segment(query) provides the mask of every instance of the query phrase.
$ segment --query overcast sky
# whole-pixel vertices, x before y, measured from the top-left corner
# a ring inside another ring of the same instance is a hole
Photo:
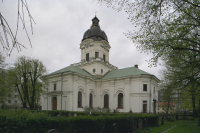
[[[18,35],[18,41],[22,43],[26,48],[22,48],[22,51],[18,52],[15,48],[10,57],[6,57],[6,63],[13,64],[17,57],[24,55],[41,60],[47,68],[49,73],[53,72],[62,68],[69,66],[70,64],[77,63],[81,61],[81,50],[79,49],[79,45],[83,37],[84,32],[89,29],[92,23],[91,20],[95,15],[95,12],[100,21],[100,26],[103,31],[107,34],[108,40],[111,47],[109,54],[110,54],[110,63],[118,67],[118,69],[135,66],[133,65],[138,64],[139,68],[149,73],[153,74],[159,78],[160,77],[159,72],[161,68],[160,66],[151,68],[148,67],[148,63],[144,60],[149,60],[152,56],[145,53],[140,53],[140,51],[137,51],[135,46],[130,40],[125,37],[124,33],[135,28],[128,20],[128,15],[124,12],[117,12],[112,9],[100,4],[94,0],[27,0],[30,12],[36,23],[33,26],[33,36],[31,33],[30,27],[30,23],[27,16],[25,22],[28,30],[32,45],[32,47],[29,45],[28,40],[21,26]],[[11,29],[15,31],[16,30],[17,14],[17,0],[7,0],[0,3],[0,11],[10,25]]]

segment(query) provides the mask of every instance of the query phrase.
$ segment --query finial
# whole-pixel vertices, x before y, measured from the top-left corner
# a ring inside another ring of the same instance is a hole
[[[96,13],[98,12],[95,12],[95,16],[96,18]]]

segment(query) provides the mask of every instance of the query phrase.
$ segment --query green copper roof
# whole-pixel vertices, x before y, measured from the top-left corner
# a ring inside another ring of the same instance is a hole
[[[114,78],[119,78],[128,76],[143,75],[152,75],[135,67],[130,67],[128,68],[121,69],[115,70],[114,70],[110,72],[103,77],[102,76],[102,80],[104,80]]]
[[[60,74],[58,73],[69,72],[75,72],[81,74],[81,75],[93,78],[96,78],[90,74],[86,71],[78,67],[71,65],[67,67],[66,67],[54,72],[49,74],[49,75]]]
[[[100,79],[97,80],[105,80],[115,78],[119,78],[129,76],[144,75],[152,75],[148,73],[135,67],[130,67],[128,68],[121,69],[115,70],[113,70],[109,72],[104,76]],[[89,78],[97,79],[88,72],[87,71],[75,66],[71,65],[69,66],[64,68],[49,74],[49,76],[51,75],[64,73],[65,72],[75,72],[84,76],[91,77]]]

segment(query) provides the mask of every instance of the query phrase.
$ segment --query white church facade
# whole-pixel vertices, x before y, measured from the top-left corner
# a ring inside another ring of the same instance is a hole
[[[127,68],[119,69],[115,66],[109,63],[109,55],[110,45],[107,37],[104,31],[102,31],[99,25],[99,19],[95,16],[92,20],[92,25],[89,30],[85,31],[81,44],[80,42],[81,56],[81,62],[73,64],[69,66],[49,74],[47,77],[49,81],[49,86],[47,92],[43,95],[42,100],[42,110],[55,110],[78,111],[83,111],[83,107],[87,106],[90,107],[97,107],[113,109],[117,109],[121,112],[128,112],[131,110],[136,113],[141,113],[139,112],[148,113],[157,113],[157,106],[158,94],[157,90],[159,79],[155,76],[144,71],[139,69],[137,65]]]

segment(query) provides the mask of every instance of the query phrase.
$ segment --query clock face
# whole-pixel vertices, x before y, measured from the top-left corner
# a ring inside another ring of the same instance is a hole
[[[87,49],[89,47],[89,43],[86,43],[85,46]]]
[[[106,44],[104,44],[103,47],[106,48],[107,48]]]

